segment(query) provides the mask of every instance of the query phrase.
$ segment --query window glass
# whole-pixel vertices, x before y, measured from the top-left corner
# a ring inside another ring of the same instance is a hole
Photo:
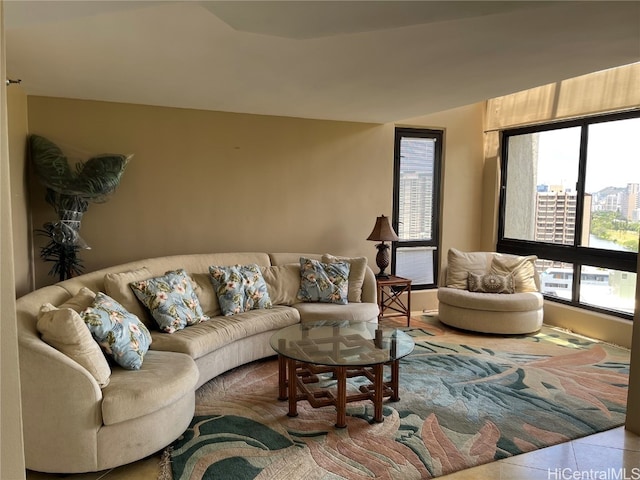
[[[396,273],[400,276],[412,279],[412,283],[421,284],[434,284],[434,249],[430,247],[410,247],[408,248],[397,248],[396,253]]]
[[[536,263],[540,276],[541,292],[545,295],[567,300],[571,300],[572,295],[573,273],[573,265],[568,263],[559,262],[555,262],[547,260],[538,260]]]
[[[402,137],[400,147],[400,162],[398,212],[398,235],[401,240],[429,240],[433,238],[432,220],[433,208],[433,195],[435,138]]]
[[[627,119],[589,125],[585,190],[585,199],[590,215],[584,216],[587,220],[583,229],[587,234],[582,236],[582,245],[597,248],[638,252],[638,235],[640,228],[640,118]]]
[[[562,244],[573,244],[575,229],[576,203],[576,186],[578,175],[580,140],[580,129],[576,127],[511,136],[508,140],[508,169],[506,185],[505,224],[504,236],[508,238]]]
[[[635,296],[636,274],[632,272],[627,272],[590,266],[582,266],[581,270],[580,291],[580,302],[595,306],[627,313],[633,314],[635,302]]]

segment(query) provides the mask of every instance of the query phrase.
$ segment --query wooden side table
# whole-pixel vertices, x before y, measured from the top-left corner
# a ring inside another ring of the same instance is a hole
[[[407,326],[410,326],[411,306],[411,286],[412,280],[405,278],[392,275],[386,278],[382,277],[376,277],[378,305],[380,310],[378,317],[380,321],[383,317],[406,316],[407,320]],[[404,292],[407,292],[406,304],[401,297]],[[389,310],[395,313],[384,314]]]

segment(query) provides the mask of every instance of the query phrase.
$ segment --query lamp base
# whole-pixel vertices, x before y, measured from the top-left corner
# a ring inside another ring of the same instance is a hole
[[[378,278],[388,278],[389,274],[385,273],[384,270],[388,267],[390,262],[389,245],[385,244],[384,241],[381,243],[376,245],[378,252],[376,256],[376,263],[380,271],[376,276]]]

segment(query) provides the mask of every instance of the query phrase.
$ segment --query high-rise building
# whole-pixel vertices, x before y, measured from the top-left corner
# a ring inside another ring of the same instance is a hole
[[[434,152],[434,143],[430,141],[423,141],[419,139],[410,140],[408,139],[403,142],[401,154],[399,202],[399,217],[398,236],[404,240],[417,240],[430,239],[432,235],[433,164]]]
[[[640,184],[636,183],[628,183],[626,189],[623,195],[623,199],[622,204],[621,213],[624,218],[630,221],[637,221],[637,212],[639,207],[640,191]]]
[[[536,207],[535,214],[536,218],[534,240],[548,243],[573,245],[575,234],[577,193],[551,187],[548,191],[536,193]]]

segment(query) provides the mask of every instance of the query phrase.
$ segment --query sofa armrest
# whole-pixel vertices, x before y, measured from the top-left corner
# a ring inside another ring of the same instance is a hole
[[[97,461],[96,436],[102,425],[101,405],[102,401],[102,392],[94,377],[84,368],[40,339],[37,332],[30,330],[29,325],[19,324],[19,352],[25,459],[26,467],[34,470],[68,472],[71,466],[76,472],[96,470]],[[82,459],[80,465],[77,459]]]
[[[367,265],[363,284],[362,289],[361,301],[364,303],[377,303],[377,291],[376,278],[371,268]]]

